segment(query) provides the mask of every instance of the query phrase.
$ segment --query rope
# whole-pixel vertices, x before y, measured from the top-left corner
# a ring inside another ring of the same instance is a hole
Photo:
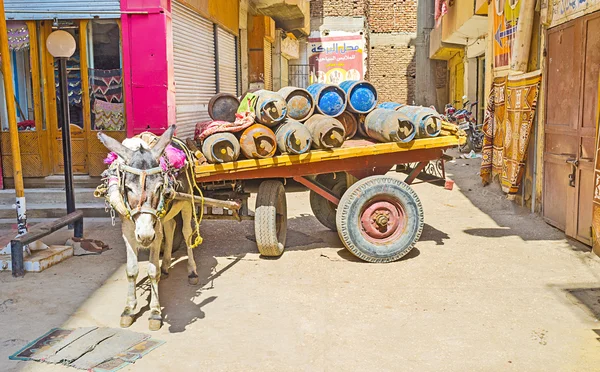
[[[190,163],[186,169],[185,173],[189,188],[191,189],[191,198],[190,202],[192,205],[192,210],[193,218],[195,223],[195,227],[194,231],[196,236],[193,243],[189,244],[192,249],[202,244],[203,240],[200,234],[200,224],[203,218],[204,205],[204,201],[203,194],[201,190],[198,186],[195,179],[193,172],[194,160],[193,162],[194,157],[190,151],[184,143],[178,139],[174,138],[173,140],[179,143],[181,148],[185,152],[186,156]],[[200,216],[197,215],[195,206],[194,201],[194,191],[198,192],[200,196],[202,201],[200,207]]]

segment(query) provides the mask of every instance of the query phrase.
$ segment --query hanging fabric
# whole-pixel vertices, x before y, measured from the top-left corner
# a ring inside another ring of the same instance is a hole
[[[89,69],[90,86],[92,91],[91,94],[93,98],[114,103],[122,103],[122,69],[116,69],[107,70],[97,69]]]
[[[111,103],[100,100],[95,100],[93,112],[95,113],[94,130],[102,130],[119,131],[124,130],[125,125],[124,116],[124,103]]]
[[[29,48],[30,42],[29,35],[29,31],[27,26],[25,22],[21,21],[7,21],[6,24],[7,24],[8,36],[9,50],[13,51],[17,51]]]
[[[541,71],[536,71],[531,73],[515,76],[495,78],[493,88],[493,105],[488,105],[488,110],[493,110],[493,120],[489,121],[491,113],[486,112],[486,121],[484,125],[484,145],[482,159],[481,177],[484,184],[490,183],[496,175],[499,175],[503,191],[509,194],[516,194],[523,176],[529,140],[536,107],[541,79]]]

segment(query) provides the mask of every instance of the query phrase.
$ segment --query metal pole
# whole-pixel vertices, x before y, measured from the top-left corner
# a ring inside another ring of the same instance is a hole
[[[18,129],[16,119],[16,111],[14,97],[14,91],[8,43],[8,33],[4,8],[4,1],[0,0],[0,47],[1,69],[3,76],[5,99],[7,109],[11,148],[11,153],[13,160],[13,174],[15,187],[17,214],[18,234],[21,235],[27,233],[26,213],[26,209],[22,171]],[[17,251],[11,248],[13,276],[21,276],[24,274],[23,261],[23,247]]]
[[[67,210],[67,214],[71,213],[75,211],[75,204],[73,184],[73,179],[71,161],[72,157],[71,150],[70,117],[68,95],[67,66],[66,67],[67,58],[62,57],[58,58],[59,64],[60,102],[62,134],[63,157],[64,163],[64,171],[66,198]]]

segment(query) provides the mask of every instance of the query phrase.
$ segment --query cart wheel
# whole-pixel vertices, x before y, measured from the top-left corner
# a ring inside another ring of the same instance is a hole
[[[397,179],[385,176],[372,176],[361,180],[349,187],[342,197],[338,206],[336,221],[339,235],[346,248],[358,257],[366,261],[377,263],[391,262],[399,259],[408,253],[414,246],[421,234],[424,222],[422,205],[416,193],[405,183]]]
[[[255,223],[254,221],[256,241],[260,254],[264,256],[280,256],[284,250],[287,232],[287,206],[284,185],[279,181],[269,180],[261,183],[257,194],[255,213]]]
[[[337,231],[336,220],[336,213],[338,206],[311,190],[310,193],[310,205],[314,215],[321,224],[333,231]],[[347,188],[345,177],[337,177],[336,182],[329,188],[336,196],[341,197]]]

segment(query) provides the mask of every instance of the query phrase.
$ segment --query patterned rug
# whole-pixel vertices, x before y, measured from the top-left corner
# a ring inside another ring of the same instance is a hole
[[[481,175],[484,185],[489,183],[499,174],[503,191],[509,194],[517,194],[523,176],[530,135],[535,112],[541,79],[541,73],[537,71],[531,73],[494,79],[490,101],[486,110],[486,119],[484,123],[484,147],[482,151],[482,159]]]

